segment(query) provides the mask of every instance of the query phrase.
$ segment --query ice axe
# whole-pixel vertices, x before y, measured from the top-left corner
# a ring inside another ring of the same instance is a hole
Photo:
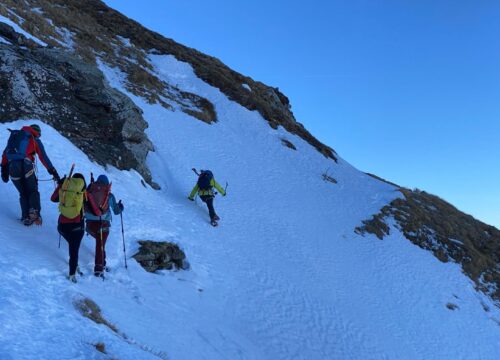
[[[125,243],[124,227],[123,222],[123,211],[120,212],[121,225],[122,233],[123,249],[125,264],[125,268],[128,269],[127,262],[126,250]],[[122,202],[120,199],[119,204],[123,203]]]

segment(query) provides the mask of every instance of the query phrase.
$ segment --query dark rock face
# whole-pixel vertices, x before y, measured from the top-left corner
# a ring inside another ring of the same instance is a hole
[[[141,111],[130,99],[108,85],[99,69],[95,66],[87,64],[65,50],[38,47],[28,48],[0,44],[0,85],[2,89],[0,96],[0,121],[5,122],[25,118],[38,118],[52,126],[69,139],[92,159],[102,165],[110,164],[120,169],[136,169],[151,184],[151,173],[145,164],[146,154],[154,148],[144,133],[147,124],[142,117]]]
[[[492,297],[500,305],[500,230],[476,220],[472,216],[465,214],[443,200],[433,195],[417,190],[400,189],[405,198],[395,200],[389,205],[383,208],[379,214],[374,215],[372,219],[364,221],[362,226],[356,229],[359,234],[368,233],[375,234],[381,241],[391,230],[386,221],[392,217],[396,222],[399,229],[408,239],[421,248],[432,251],[437,258],[443,262],[453,261],[461,265],[463,272],[475,282],[477,289]]]
[[[144,269],[149,272],[155,272],[158,270],[187,269],[189,268],[189,264],[184,253],[177,244],[166,242],[142,241],[138,241],[141,246],[138,253],[132,257],[138,262],[139,262]]]
[[[39,46],[32,40],[27,38],[23,35],[16,32],[10,25],[0,22],[0,36],[11,43],[15,45],[22,46],[26,46],[32,48]]]

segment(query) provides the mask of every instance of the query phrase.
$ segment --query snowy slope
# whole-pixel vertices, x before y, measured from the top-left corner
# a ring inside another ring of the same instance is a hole
[[[150,126],[148,133],[157,150],[148,157],[153,176],[164,187],[160,192],[141,186],[139,174],[108,169],[107,173],[113,181],[114,193],[126,203],[125,223],[128,255],[137,250],[136,239],[171,240],[182,245],[193,268],[189,271],[150,275],[129,258],[129,271],[124,270],[119,224],[116,218],[109,244],[110,264],[114,270],[105,282],[88,275],[75,285],[66,281],[67,247],[57,248],[56,205],[47,202],[54,185],[50,182],[41,182],[44,227],[27,229],[18,223],[17,194],[11,184],[4,185],[1,201],[0,266],[3,279],[0,287],[1,359],[104,359],[91,344],[104,342],[110,356],[122,359],[187,359],[392,359],[495,358],[499,351],[499,327],[492,319],[496,312],[485,313],[481,303],[492,306],[461,273],[457,265],[441,263],[429,253],[410,244],[396,231],[384,241],[356,236],[353,230],[359,223],[398,195],[392,187],[364,175],[341,160],[338,166],[327,160],[303,141],[284,132],[271,130],[259,116],[227,100],[221,93],[197,79],[187,65],[167,56],[152,58],[159,73],[185,88],[209,98],[216,106],[220,121],[212,127],[178,112],[170,112],[132,97],[144,111]],[[220,228],[211,228],[204,206],[189,202],[186,197],[195,180],[190,167],[212,168],[221,184],[228,180],[228,197],[215,200],[222,220]],[[61,172],[76,161],[78,171],[100,173],[101,169],[50,127],[42,124],[44,142],[50,157]],[[71,303],[85,295],[101,306],[105,317],[127,335],[128,341],[78,315]],[[87,275],[93,269],[93,239],[84,238],[80,263]],[[121,89],[120,73],[101,65],[111,83]],[[322,181],[320,174],[330,167],[339,183],[335,185]],[[284,135],[299,147],[296,153],[280,145]],[[7,136],[6,128],[24,125],[27,121],[0,126],[3,143]],[[454,312],[446,308],[448,302],[460,306]],[[39,179],[49,178],[44,169],[40,169]]]
[[[137,240],[167,240],[179,243],[185,250],[192,270],[151,275],[130,258],[128,271],[124,268],[119,219],[115,219],[108,246],[109,265],[114,269],[105,282],[91,276],[94,240],[85,236],[80,253],[80,266],[86,274],[76,285],[67,282],[67,247],[64,241],[58,250],[57,206],[47,201],[55,185],[49,181],[40,181],[44,221],[43,227],[24,228],[19,222],[17,194],[12,184],[2,184],[3,195],[0,199],[0,324],[0,359],[314,359],[497,359],[500,352],[500,315],[489,299],[478,293],[456,264],[442,264],[431,254],[414,246],[395,229],[385,241],[355,235],[354,228],[399,195],[395,189],[360,172],[341,159],[338,164],[323,157],[305,141],[280,129],[273,131],[260,115],[228,100],[222,93],[197,78],[190,66],[169,56],[149,56],[162,80],[207,98],[215,105],[219,122],[210,126],[179,111],[172,112],[128,94],[143,110],[156,151],[147,158],[154,179],[163,187],[159,192],[143,186],[137,173],[101,168],[49,126],[42,124],[44,144],[53,163],[62,174],[74,161],[80,173],[107,173],[113,182],[113,193],[125,202],[125,229],[128,256],[137,251]],[[195,182],[191,167],[212,169],[221,185],[229,182],[227,198],[217,197],[215,205],[222,220],[219,228],[211,228],[204,204],[188,202],[187,196]],[[104,316],[122,332],[126,338],[79,315],[72,302],[85,297],[91,298],[102,308]],[[111,84],[125,93],[122,73],[101,63],[101,68]],[[7,141],[7,128],[30,124],[32,120],[0,125],[0,145]],[[321,174],[328,169],[338,181],[337,185],[322,181]],[[280,144],[283,136],[298,146],[295,152]],[[92,346],[98,342],[105,343],[108,355],[101,354]],[[40,166],[39,179],[49,179],[45,170]],[[446,307],[448,302],[459,306],[454,312]]]

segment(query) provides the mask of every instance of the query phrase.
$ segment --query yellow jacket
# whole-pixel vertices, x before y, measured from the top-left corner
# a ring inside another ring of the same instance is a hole
[[[189,196],[189,199],[193,200],[195,196],[198,192],[199,196],[214,196],[214,193],[212,188],[215,187],[219,193],[225,196],[226,194],[223,188],[216,182],[214,178],[213,177],[210,183],[212,187],[208,190],[200,190],[198,184],[195,185],[191,192]]]

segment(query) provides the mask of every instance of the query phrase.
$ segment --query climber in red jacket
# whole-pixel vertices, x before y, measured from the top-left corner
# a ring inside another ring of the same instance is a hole
[[[20,130],[12,130],[6,147],[2,155],[1,170],[1,177],[4,182],[8,182],[9,175],[20,195],[20,202],[22,213],[22,221],[24,225],[29,226],[33,224],[41,225],[42,221],[40,213],[41,208],[40,201],[40,195],[38,189],[38,182],[35,172],[35,155],[38,155],[38,157],[49,173],[57,180],[59,180],[59,176],[47,155],[40,139],[41,131],[39,125],[35,124],[29,126],[25,126]]]

